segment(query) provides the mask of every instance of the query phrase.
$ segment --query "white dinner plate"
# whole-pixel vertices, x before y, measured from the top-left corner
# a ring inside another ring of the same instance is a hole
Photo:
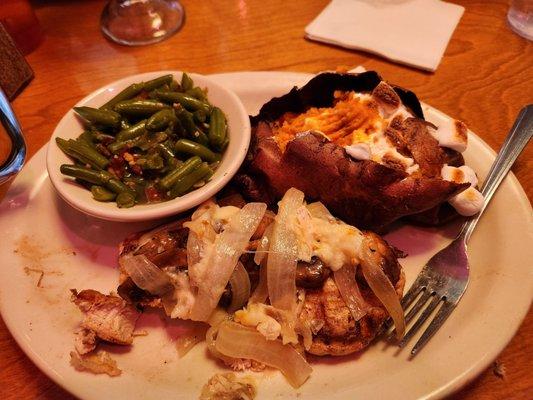
[[[117,245],[128,233],[154,225],[154,223],[115,223],[94,219],[71,208],[54,192],[46,174],[44,147],[34,156],[14,182],[0,207],[0,251],[3,257],[0,272],[0,310],[9,329],[21,347],[34,363],[53,380],[82,399],[196,399],[208,379],[217,372],[227,371],[208,355],[203,344],[197,346],[182,359],[178,359],[173,341],[184,329],[184,323],[159,319],[158,314],[148,313],[140,318],[137,329],[147,331],[149,335],[136,337],[132,347],[106,346],[123,371],[122,376],[113,378],[75,371],[69,364],[69,353],[73,348],[73,332],[82,315],[69,300],[71,288],[82,289],[91,288],[105,292],[113,291],[117,284]],[[360,354],[337,358],[311,358],[313,372],[310,379],[299,389],[293,389],[277,370],[251,374],[257,382],[259,399],[295,398],[302,399],[431,399],[443,397],[466,383],[486,368],[511,339],[527,312],[532,296],[531,262],[533,255],[532,209],[517,179],[511,174],[502,185],[478,226],[470,242],[471,278],[468,289],[456,310],[422,352],[412,361],[408,361],[408,349],[402,351],[378,341]],[[213,75],[216,80],[233,90],[240,96],[250,114],[256,114],[259,106],[274,96],[283,94],[293,86],[305,83],[312,76],[298,73],[244,72]],[[409,286],[427,259],[450,240],[457,226],[437,229],[403,226],[386,236],[389,241],[410,255],[402,261]],[[494,152],[472,133],[465,159],[483,178],[494,158]],[[423,106],[428,120],[438,124],[447,116],[428,106]]]

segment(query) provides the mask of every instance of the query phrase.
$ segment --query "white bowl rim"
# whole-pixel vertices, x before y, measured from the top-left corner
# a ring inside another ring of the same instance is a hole
[[[85,198],[73,194],[65,189],[65,185],[74,185],[73,180],[62,175],[59,170],[58,155],[64,154],[56,147],[55,138],[62,135],[66,137],[70,136],[63,133],[61,127],[66,124],[68,119],[74,115],[73,107],[81,106],[100,96],[110,89],[121,90],[132,83],[150,79],[170,73],[179,78],[184,71],[172,70],[163,70],[137,74],[116,80],[92,92],[79,101],[65,113],[54,130],[47,148],[46,163],[49,177],[57,193],[69,204],[80,211],[95,217],[111,221],[134,222],[157,219],[187,211],[212,197],[224,187],[235,174],[243,162],[248,150],[251,134],[250,120],[244,106],[239,98],[234,92],[211,80],[208,76],[187,72],[190,77],[202,87],[208,86],[223,92],[238,111],[236,124],[243,124],[239,134],[230,131],[231,140],[224,154],[225,157],[231,152],[235,153],[223,170],[224,159],[211,180],[205,185],[181,197],[160,203],[144,204],[136,205],[131,208],[118,208],[115,203],[101,203],[90,197],[90,192],[80,186],[80,191],[86,192],[89,197]],[[80,124],[79,134],[83,129]]]

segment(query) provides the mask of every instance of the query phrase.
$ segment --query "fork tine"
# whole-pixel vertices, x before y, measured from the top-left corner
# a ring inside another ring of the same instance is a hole
[[[401,301],[401,305],[403,310],[407,309],[412,302],[418,297],[419,293],[425,289],[425,282],[422,282],[420,278],[413,283],[407,293],[403,297]],[[381,332],[387,332],[391,328],[393,324],[393,320],[389,317],[384,323],[381,328]]]
[[[411,286],[409,290],[403,297],[401,301],[401,305],[404,310],[414,301],[420,292],[424,289],[425,285],[422,288],[417,279]]]
[[[433,292],[424,288],[423,288],[418,291],[422,291],[422,295],[421,296],[415,304],[407,314],[404,319],[406,327],[411,320],[426,303],[432,293]],[[388,338],[392,338],[396,333],[396,329],[393,329]]]
[[[418,352],[431,338],[449,316],[455,307],[456,305],[445,300],[444,303],[431,323],[422,335],[411,351],[411,357],[414,357]]]
[[[420,310],[426,303],[429,298],[432,294],[432,290],[426,289],[427,290],[423,291],[422,295],[419,299],[407,314],[405,317],[405,324],[407,325]]]
[[[416,333],[431,314],[441,301],[441,297],[436,294],[420,316],[416,321],[411,328],[398,344],[399,347],[404,347]]]

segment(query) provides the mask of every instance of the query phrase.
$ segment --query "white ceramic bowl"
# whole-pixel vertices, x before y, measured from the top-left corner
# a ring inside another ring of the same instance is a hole
[[[118,208],[114,202],[99,202],[93,199],[90,191],[75,183],[74,179],[60,174],[60,164],[72,164],[72,160],[58,148],[55,142],[56,136],[66,139],[75,138],[83,131],[83,127],[72,109],[61,119],[54,132],[48,145],[46,162],[49,176],[54,187],[61,197],[78,210],[99,218],[115,221],[140,221],[161,218],[182,212],[192,208],[216,194],[235,174],[243,161],[248,149],[250,138],[250,124],[248,115],[243,105],[237,95],[206,77],[201,75],[190,73],[191,77],[196,85],[207,89],[210,103],[222,109],[227,117],[230,141],[218,168],[210,181],[204,186],[178,198],[160,203],[136,205],[131,208]],[[99,107],[127,86],[136,82],[146,81],[162,75],[172,73],[178,81],[181,79],[182,71],[158,71],[135,75],[114,82],[97,90],[78,102],[75,106],[84,106]]]

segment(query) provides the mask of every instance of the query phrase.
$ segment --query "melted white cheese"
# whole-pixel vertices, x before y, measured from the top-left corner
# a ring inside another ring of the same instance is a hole
[[[243,325],[255,328],[268,340],[275,340],[281,335],[281,324],[273,317],[267,314],[268,308],[270,306],[260,303],[255,303],[253,304],[249,304],[245,309],[236,311],[234,315],[234,321],[242,324]]]
[[[294,215],[289,218],[289,225],[291,230],[296,236],[298,244],[298,258],[304,261],[310,262],[313,256],[317,256],[334,271],[339,269],[346,265],[352,265],[358,263],[360,250],[363,238],[361,231],[352,226],[335,219],[328,219],[313,217],[305,206],[301,206]]]

